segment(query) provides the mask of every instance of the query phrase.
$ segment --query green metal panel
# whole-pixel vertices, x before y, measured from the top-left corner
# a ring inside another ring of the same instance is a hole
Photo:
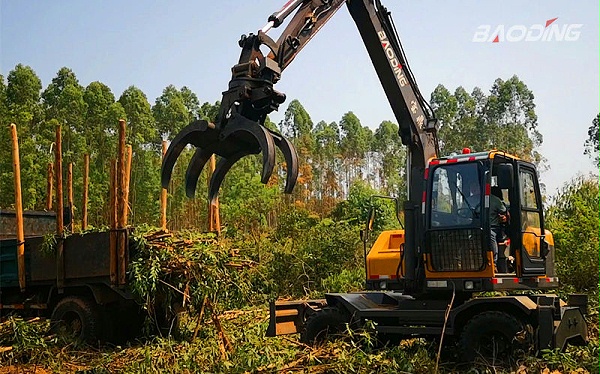
[[[16,249],[17,249],[17,239],[6,239],[4,240],[0,240],[0,287],[18,286],[18,269]]]
[[[0,287],[19,287],[18,274],[17,245],[17,239],[4,239],[0,241]],[[32,242],[31,244],[30,241],[35,242],[35,245],[39,245],[43,237],[33,237],[25,239],[25,255],[26,281],[30,280],[30,273],[31,260],[30,262]]]

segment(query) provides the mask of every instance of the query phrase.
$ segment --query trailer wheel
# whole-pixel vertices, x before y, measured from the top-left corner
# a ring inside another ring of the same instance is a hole
[[[313,345],[318,345],[335,336],[344,332],[346,324],[350,323],[350,318],[338,308],[331,307],[327,307],[318,311],[306,319],[305,327],[301,334],[301,341],[306,344]]]
[[[77,341],[91,343],[97,340],[102,330],[100,314],[97,304],[85,298],[73,296],[67,296],[58,302],[51,315],[51,333],[67,338],[74,339]]]
[[[527,333],[522,322],[513,316],[504,312],[494,311],[486,311],[475,316],[465,325],[460,337],[459,343],[462,361],[472,362],[479,358],[490,364],[503,363],[510,364],[510,361],[516,359],[515,354],[527,347]]]

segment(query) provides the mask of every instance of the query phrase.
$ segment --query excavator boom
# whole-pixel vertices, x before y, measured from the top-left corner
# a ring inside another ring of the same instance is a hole
[[[291,142],[278,133],[266,128],[264,122],[268,114],[277,109],[286,96],[273,88],[280,78],[283,71],[312,38],[343,5],[347,3],[348,9],[356,24],[399,124],[401,141],[407,146],[411,163],[407,174],[414,183],[409,182],[409,200],[414,204],[419,204],[422,193],[421,179],[427,160],[437,155],[436,121],[429,106],[420,93],[408,65],[388,11],[376,0],[290,0],[281,9],[270,16],[266,25],[255,34],[243,35],[238,43],[242,49],[238,63],[232,67],[232,76],[227,90],[223,94],[217,118],[214,124],[203,120],[193,122],[173,138],[163,162],[161,177],[163,188],[168,186],[175,163],[186,146],[191,145],[196,148],[186,173],[186,192],[189,197],[194,197],[197,181],[204,166],[213,153],[221,157],[212,178],[209,189],[209,201],[215,201],[220,185],[233,164],[246,155],[262,153],[263,164],[261,182],[267,183],[273,171],[275,160],[275,146],[282,151],[287,169],[285,192],[291,193],[298,177],[298,165],[296,152]],[[291,15],[291,19],[276,42],[266,34],[272,29],[279,27]],[[265,55],[260,48],[264,46],[269,52]]]

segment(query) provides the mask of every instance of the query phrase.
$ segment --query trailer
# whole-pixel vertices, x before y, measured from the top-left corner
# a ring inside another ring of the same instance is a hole
[[[17,240],[14,236],[15,213],[2,210],[0,214],[2,225],[0,229],[0,312],[3,317],[12,312],[24,316],[39,316],[49,318],[51,322],[51,332],[71,336],[78,340],[89,342],[106,341],[118,341],[139,335],[145,316],[130,290],[127,280],[119,282],[115,272],[119,267],[126,266],[121,273],[125,274],[129,257],[134,255],[134,247],[128,244],[124,247],[125,261],[121,264],[110,264],[116,260],[110,250],[113,231],[77,233],[58,239],[54,233],[56,213],[50,212],[24,211],[25,239],[24,243],[25,265],[25,289],[20,288],[17,252]],[[130,230],[123,230],[119,233],[124,236],[122,243],[129,243]],[[58,244],[54,241],[62,241],[62,253],[58,253]]]

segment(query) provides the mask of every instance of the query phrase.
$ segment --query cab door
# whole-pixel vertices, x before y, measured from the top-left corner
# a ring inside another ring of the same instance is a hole
[[[535,169],[532,165],[525,163],[519,163],[518,168],[518,180],[517,191],[519,198],[519,212],[520,242],[517,249],[517,260],[520,260],[520,272],[519,276],[530,276],[545,275],[546,271],[545,266],[545,258],[548,252],[548,247],[545,241],[544,230],[543,209],[540,189],[537,174]]]

